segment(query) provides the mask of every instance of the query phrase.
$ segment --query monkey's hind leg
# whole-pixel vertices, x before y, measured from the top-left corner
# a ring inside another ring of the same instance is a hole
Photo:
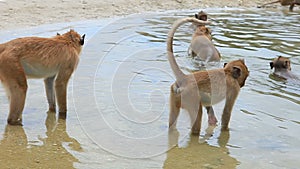
[[[195,118],[194,124],[192,126],[192,134],[197,135],[199,135],[201,127],[202,117],[202,106],[200,102],[199,106],[198,111],[195,112],[198,112],[194,114],[197,116],[195,117],[193,117],[194,112],[193,114],[193,112],[190,112],[191,116],[191,120],[193,120]],[[192,109],[191,111],[193,111]]]
[[[209,126],[216,126],[217,122],[217,118],[216,117],[212,106],[210,106],[206,107],[206,108],[208,116],[208,122]]]
[[[12,64],[10,63],[6,63],[13,65],[8,68],[6,66],[5,70],[0,70],[3,78],[3,84],[9,97],[10,105],[9,111],[9,115],[7,120],[8,124],[13,125],[22,125],[22,112],[24,108],[27,89],[27,83],[25,75],[23,68],[19,65]]]
[[[47,78],[44,81],[46,93],[49,106],[49,112],[55,112],[56,110],[56,100],[55,96],[54,83],[55,76]]]
[[[173,86],[174,85],[175,85],[174,83],[171,87],[170,94],[170,106],[169,123],[169,128],[175,128],[181,105],[181,99],[180,95],[175,93]],[[177,96],[178,95],[180,96]]]

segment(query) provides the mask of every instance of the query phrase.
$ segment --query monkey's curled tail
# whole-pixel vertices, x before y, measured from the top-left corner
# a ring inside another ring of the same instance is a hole
[[[180,69],[175,59],[175,57],[173,51],[173,38],[175,33],[178,28],[179,27],[185,23],[190,22],[194,23],[198,25],[203,25],[211,23],[208,21],[204,21],[197,19],[193,17],[188,17],[186,18],[180,19],[175,22],[172,27],[168,34],[167,43],[167,47],[168,59],[172,70],[175,76],[178,83],[181,83],[185,77],[186,76]]]

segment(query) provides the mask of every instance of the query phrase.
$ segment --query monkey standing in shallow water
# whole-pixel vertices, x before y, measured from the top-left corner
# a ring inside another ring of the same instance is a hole
[[[189,50],[189,54],[193,57],[197,57],[201,62],[204,62],[204,66],[209,62],[219,62],[221,58],[219,51],[217,50],[212,41],[211,30],[204,25],[197,25],[194,34],[193,34]],[[195,18],[196,18],[203,21],[207,21],[207,15],[205,12],[201,11],[197,14],[195,14]]]
[[[241,87],[243,87],[248,76],[249,72],[243,60],[237,60],[230,62],[222,69],[217,69],[205,71],[198,71],[188,75],[184,74],[180,69],[175,59],[173,52],[173,39],[175,32],[179,26],[190,21],[197,24],[207,24],[207,22],[199,20],[195,18],[185,18],[179,20],[174,23],[168,35],[167,44],[168,59],[173,72],[176,78],[176,82],[171,85],[170,96],[170,103],[169,126],[170,128],[176,126],[176,122],[179,114],[180,108],[186,109],[189,113],[192,125],[192,134],[199,134],[201,126],[202,112],[202,106],[210,106],[219,102],[225,99],[225,104],[222,116],[222,129],[227,131],[229,123],[232,109]]]
[[[60,115],[65,116],[67,111],[67,84],[74,70],[75,70],[79,60],[79,55],[81,51],[85,35],[81,36],[73,30],[71,30],[67,33],[50,38],[32,37],[18,38],[2,44],[0,44],[0,79],[5,89],[10,102],[9,115],[7,120],[8,124],[15,125],[22,125],[22,112],[24,107],[27,89],[27,78],[43,78],[44,80],[48,103],[49,103],[49,111],[56,111],[56,99],[57,101]]]

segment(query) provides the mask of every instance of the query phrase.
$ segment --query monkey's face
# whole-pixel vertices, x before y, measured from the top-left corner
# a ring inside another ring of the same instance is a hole
[[[201,11],[197,14],[195,14],[195,18],[199,19],[200,20],[207,21],[207,14],[205,12]]]
[[[239,59],[241,60],[230,61],[232,62],[226,63],[224,64],[224,68],[225,72],[229,72],[234,79],[237,79],[238,83],[239,83],[240,87],[243,87],[248,76],[249,76],[249,72],[247,67],[243,59]]]
[[[271,62],[270,63],[270,67],[271,69],[275,68],[275,71],[288,70],[290,71],[291,69],[290,61],[289,59],[285,57],[280,56],[276,58]]]

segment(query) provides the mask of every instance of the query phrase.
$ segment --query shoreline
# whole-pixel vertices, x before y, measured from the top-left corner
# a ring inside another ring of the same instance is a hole
[[[200,0],[169,0],[163,1],[153,0],[149,1],[139,0],[103,0],[100,2],[97,0],[53,0],[49,1],[37,0],[26,0],[22,1],[14,0],[0,0],[0,11],[2,14],[0,18],[2,22],[0,26],[0,30],[5,30],[34,27],[40,25],[57,23],[72,22],[88,20],[96,20],[106,18],[112,18],[126,16],[133,14],[139,14],[151,12],[159,12],[175,10],[205,10],[205,8],[253,8],[266,2],[262,0],[244,1],[246,0],[224,0],[220,1]],[[275,6],[280,4],[274,4]]]

